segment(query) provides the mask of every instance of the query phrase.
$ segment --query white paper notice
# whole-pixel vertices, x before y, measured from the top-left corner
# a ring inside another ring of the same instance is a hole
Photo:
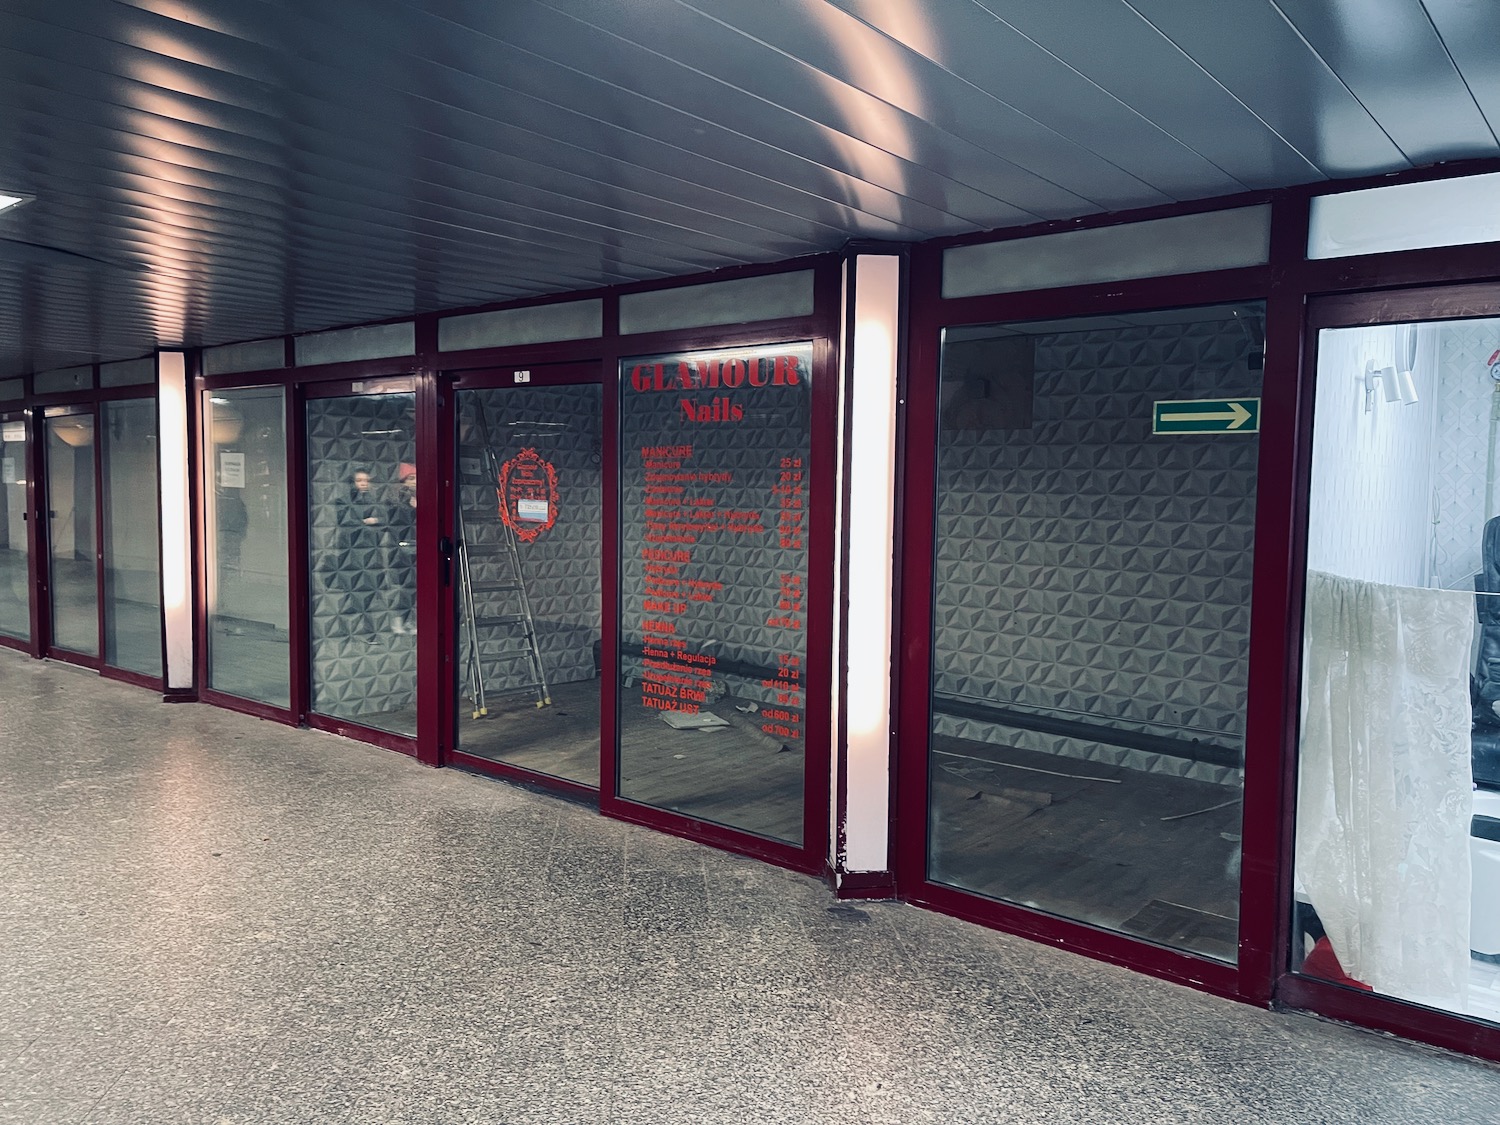
[[[547,522],[549,511],[549,501],[540,499],[516,499],[516,513],[518,521],[543,523]]]
[[[241,452],[220,452],[220,486],[226,488],[236,488],[243,489],[245,485],[245,455]]]

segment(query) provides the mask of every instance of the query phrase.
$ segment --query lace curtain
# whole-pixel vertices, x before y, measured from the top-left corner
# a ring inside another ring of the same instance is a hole
[[[1377,584],[1314,571],[1308,575],[1297,832],[1296,877],[1299,890],[1315,907],[1346,972],[1384,994],[1461,1012],[1465,1007],[1469,957],[1470,887],[1469,824],[1472,800],[1469,677],[1474,614],[1473,594]]]

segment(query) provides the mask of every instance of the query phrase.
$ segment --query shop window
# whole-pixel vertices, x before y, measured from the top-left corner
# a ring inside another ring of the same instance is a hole
[[[56,648],[85,656],[99,656],[99,608],[96,557],[95,427],[93,413],[69,413],[63,408],[52,408],[45,420],[46,446],[46,480],[51,607],[51,642]]]
[[[285,708],[291,706],[289,688],[287,466],[284,396],[281,388],[261,387],[216,391],[204,396],[205,472],[208,687],[224,693]]]
[[[620,653],[618,794],[623,798],[785,842],[802,844],[808,615],[817,610],[807,603],[812,346],[796,344],[635,358],[622,361]]]
[[[1247,660],[1263,336],[1262,307],[1247,304],[1036,324],[1000,324],[948,329],[941,348],[927,870],[931,881],[1225,961],[1236,959]]]
[[[313,399],[307,403],[307,463],[309,530],[309,574],[312,709],[319,714],[350,720],[372,728],[415,737],[416,731],[416,508],[415,395],[401,392]]]
[[[19,420],[0,422],[0,635],[27,641],[30,637],[27,498],[27,427],[25,421]]]
[[[104,610],[105,660],[112,666],[157,677],[162,676],[162,626],[157,474],[158,459],[156,399],[144,398],[103,403],[101,410],[105,436],[102,446],[105,493]]]
[[[1308,540],[1295,868],[1293,967],[1307,975],[1472,1017],[1500,1022],[1500,519],[1500,469],[1500,318],[1323,330],[1319,335]]]

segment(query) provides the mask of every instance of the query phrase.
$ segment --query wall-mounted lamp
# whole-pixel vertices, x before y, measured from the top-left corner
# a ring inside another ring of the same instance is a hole
[[[1365,396],[1364,407],[1366,414],[1372,410],[1377,383],[1386,402],[1394,403],[1399,401],[1407,405],[1415,404],[1418,400],[1418,394],[1410,370],[1400,371],[1394,367],[1377,367],[1374,360],[1367,361],[1363,379]]]

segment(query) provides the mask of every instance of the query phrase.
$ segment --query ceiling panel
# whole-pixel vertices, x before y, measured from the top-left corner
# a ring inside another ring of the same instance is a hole
[[[833,250],[854,236],[904,240],[1399,168],[1461,156],[1500,156],[1500,4],[1464,0],[1144,0],[450,0],[298,0],[0,0],[0,185],[38,197],[0,220],[0,375],[142,354],[156,347],[212,344]]]

